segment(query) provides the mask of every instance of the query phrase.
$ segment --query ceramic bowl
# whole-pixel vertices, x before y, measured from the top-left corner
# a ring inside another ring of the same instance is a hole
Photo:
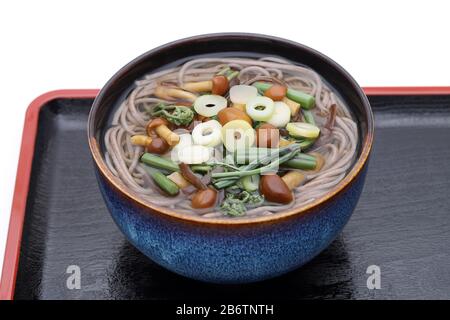
[[[112,77],[99,93],[90,112],[88,123],[89,144],[100,188],[109,211],[120,230],[135,247],[156,263],[180,275],[199,280],[217,283],[242,283],[258,281],[278,276],[301,266],[316,256],[336,238],[348,221],[359,199],[363,186],[373,139],[373,115],[367,98],[356,82],[342,67],[326,56],[306,46],[287,40],[264,35],[231,33],[203,35],[172,42],[152,50],[140,56],[125,66]],[[300,209],[294,208],[271,216],[237,219],[216,219],[182,215],[173,210],[145,203],[128,191],[108,169],[102,156],[101,137],[114,106],[133,88],[134,81],[153,71],[199,55],[248,56],[276,55],[310,67],[320,74],[328,83],[336,89],[355,115],[358,122],[360,139],[356,161],[351,170],[333,191]]]

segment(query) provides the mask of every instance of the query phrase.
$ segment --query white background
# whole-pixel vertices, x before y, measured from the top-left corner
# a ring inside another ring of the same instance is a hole
[[[0,1],[0,134],[0,267],[2,263],[9,217],[25,110],[35,97],[49,90],[68,88],[100,88],[116,70],[133,58],[154,47],[176,39],[204,33],[233,31],[263,33],[287,38],[310,46],[333,58],[351,73],[362,86],[435,85],[450,85],[450,6],[443,1],[374,1],[370,4],[365,1],[307,1],[291,0],[253,1],[237,0],[181,1],[92,1],[16,1]]]

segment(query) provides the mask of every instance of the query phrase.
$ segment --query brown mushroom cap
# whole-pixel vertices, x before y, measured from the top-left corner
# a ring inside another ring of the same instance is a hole
[[[170,148],[169,144],[163,139],[159,137],[155,137],[147,147],[147,151],[152,153],[159,154],[163,154],[167,152]]]
[[[285,204],[290,203],[293,199],[293,195],[287,184],[283,180],[282,178],[275,174],[265,175],[261,176],[260,185],[260,191],[268,201]]]
[[[212,80],[212,94],[219,95],[223,95],[228,91],[229,87],[229,83],[228,79],[224,76],[222,75],[218,75],[220,76],[214,76]]]
[[[274,85],[273,85],[263,93],[267,97],[268,97],[274,101],[280,101],[285,97],[287,93],[287,89],[286,87],[281,85],[276,84]]]
[[[201,209],[213,207],[216,204],[217,200],[217,196],[218,192],[215,189],[211,188],[205,188],[207,189],[199,190],[197,191],[192,198],[192,207],[197,209]]]
[[[247,122],[251,125],[252,125],[252,119],[248,116],[246,112],[239,110],[241,109],[230,107],[228,107],[223,109],[217,114],[217,118],[220,123],[222,126],[231,121],[236,120],[243,120]]]
[[[166,119],[162,118],[153,118],[155,119],[151,119],[147,125],[146,129],[147,133],[147,135],[152,136],[154,136],[154,132],[153,132],[155,128],[161,125],[166,125],[166,127],[169,123]]]

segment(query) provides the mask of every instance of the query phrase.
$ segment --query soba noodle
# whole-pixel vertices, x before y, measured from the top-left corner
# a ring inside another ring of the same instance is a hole
[[[323,82],[320,76],[312,70],[302,66],[295,65],[283,59],[272,57],[266,57],[260,59],[238,58],[202,58],[189,61],[180,66],[150,74],[135,82],[136,86],[118,108],[113,117],[111,125],[104,135],[105,161],[112,174],[131,191],[144,201],[158,206],[167,207],[181,213],[206,217],[225,217],[217,206],[201,212],[191,208],[191,196],[182,192],[174,197],[169,197],[161,193],[139,160],[144,151],[143,147],[134,145],[129,141],[133,135],[146,134],[146,126],[150,119],[149,111],[160,103],[170,104],[174,102],[159,98],[154,95],[156,87],[161,83],[175,87],[182,87],[187,81],[206,81],[226,67],[239,71],[237,79],[240,84],[252,84],[257,81],[263,81],[280,84],[306,93],[315,97],[315,106],[312,110],[317,124],[321,129],[321,136],[308,151],[320,153],[326,160],[320,171],[302,171],[307,181],[293,190],[295,200],[288,204],[266,203],[254,208],[248,208],[245,217],[251,217],[274,214],[295,207],[301,207],[327,194],[344,178],[354,162],[358,140],[358,128],[347,107],[329,86]],[[330,116],[334,116],[331,127],[326,128]],[[335,115],[331,115],[331,105],[336,105]]]

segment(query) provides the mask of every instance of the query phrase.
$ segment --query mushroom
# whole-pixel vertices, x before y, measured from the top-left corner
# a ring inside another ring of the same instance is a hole
[[[149,145],[150,145],[153,139],[151,137],[143,135],[135,135],[130,138],[132,144],[135,145],[147,147]]]
[[[283,138],[280,138],[279,143],[279,147],[284,147],[294,143],[294,141]]]
[[[212,94],[221,95],[223,95],[228,91],[229,87],[229,83],[228,78],[222,75],[218,75],[218,76],[213,77],[212,82]]]
[[[287,88],[284,86],[276,84],[274,84],[268,89],[264,92],[264,94],[267,98],[268,97],[274,101],[280,101],[284,99],[282,98],[285,98],[287,92]]]
[[[281,100],[288,105],[291,111],[291,115],[292,117],[296,117],[300,110],[300,104],[286,97],[285,97]]]
[[[161,138],[157,137],[152,140],[152,141],[146,148],[148,152],[159,154],[165,154],[170,148],[169,144],[163,139]]]
[[[199,190],[193,195],[192,200],[192,207],[197,209],[201,209],[213,207],[216,204],[217,200],[217,190],[211,188],[207,188],[205,189]]]
[[[271,202],[281,203],[286,204],[292,202],[293,198],[293,195],[289,187],[282,178],[275,174],[270,174],[268,175],[262,175],[260,182],[260,192],[264,195],[265,199]]]
[[[188,165],[182,162],[181,162],[179,166],[181,171],[181,175],[190,183],[196,188],[198,189],[192,198],[191,203],[192,207],[198,209],[202,209],[212,207],[216,204],[218,192],[214,189],[207,186],[207,184],[203,182],[200,178],[196,176]]]
[[[193,94],[193,93],[176,88],[163,86],[157,86],[154,93],[155,96],[161,99],[168,100],[172,100],[179,99],[186,100],[192,102],[196,101],[197,95]]]
[[[190,82],[186,83],[181,87],[185,90],[193,92],[211,92],[213,84],[211,80],[205,80],[207,81]]]
[[[233,103],[232,106],[232,107],[244,112],[245,112],[246,108],[246,105],[244,104]]]
[[[268,201],[285,204],[290,203],[293,199],[293,195],[292,190],[294,189],[303,183],[306,177],[300,172],[296,171],[290,171],[282,177],[275,174],[267,175],[262,175],[260,182],[260,191]]]
[[[229,122],[233,120],[243,120],[247,122],[251,125],[252,125],[252,121],[250,117],[243,111],[236,108],[224,108],[217,114],[217,118],[218,120],[222,126]]]
[[[289,190],[292,190],[299,186],[303,183],[305,179],[305,175],[298,171],[293,171],[290,171],[287,173],[281,178],[285,183],[288,186]]]
[[[330,107],[329,115],[326,123],[324,127],[330,130],[332,130],[333,129],[336,118],[337,112],[337,108],[336,104],[332,104]]]
[[[309,155],[314,156],[316,159],[316,166],[314,170],[310,171],[312,173],[316,173],[320,171],[323,167],[325,163],[325,159],[323,155],[317,152],[310,152]]]
[[[227,77],[222,75],[216,75],[210,80],[205,81],[193,82],[186,83],[183,87],[183,89],[194,92],[210,92],[217,95],[224,95],[228,91],[229,87],[229,81]]]
[[[167,178],[174,182],[180,189],[190,186],[192,185],[178,172],[176,171],[167,176]]]
[[[153,153],[160,154],[164,154],[171,148],[165,140],[158,137],[153,138],[148,136],[142,135],[135,135],[130,138],[132,144],[141,146],[146,147],[147,151]]]
[[[158,135],[158,136],[165,140],[168,144],[170,146],[172,146],[177,145],[180,139],[179,135],[173,132],[167,127],[168,123],[168,121],[162,118],[155,118],[149,121],[146,129],[149,136],[151,136],[154,130]]]

